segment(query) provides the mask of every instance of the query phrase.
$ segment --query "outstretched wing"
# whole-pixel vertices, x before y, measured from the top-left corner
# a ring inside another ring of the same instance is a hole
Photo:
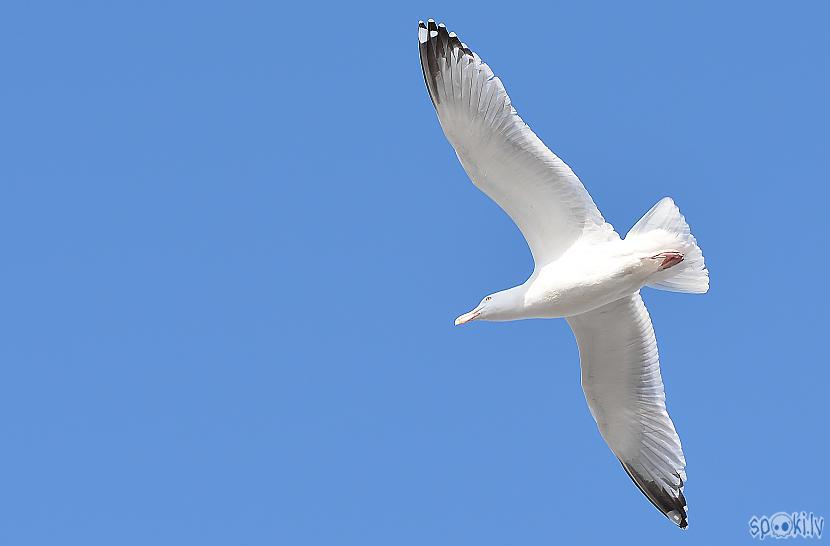
[[[498,204],[515,222],[525,237],[538,267],[554,261],[575,242],[583,237],[597,242],[619,237],[606,222],[578,178],[566,164],[545,146],[517,114],[501,82],[484,62],[442,24],[430,20],[427,24],[419,23],[420,58],[426,84],[445,134],[474,184]]]
[[[621,462],[629,476],[652,503],[681,529],[687,526],[686,503],[682,490],[685,479],[685,460],[678,435],[667,412],[656,341],[650,317],[639,293],[609,304],[590,312],[567,319],[577,339],[582,367],[582,386],[592,414],[605,441]]]

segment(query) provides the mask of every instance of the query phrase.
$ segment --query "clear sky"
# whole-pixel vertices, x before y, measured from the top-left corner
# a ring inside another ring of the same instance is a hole
[[[827,3],[696,2],[684,8],[661,3],[414,3],[138,2],[19,2],[6,5],[0,35],[0,232],[2,256],[0,420],[2,477],[0,543],[12,545],[540,545],[559,543],[682,544],[749,543],[749,517],[801,509],[828,516],[827,204],[830,75]],[[500,74],[520,114],[581,178],[607,219],[623,233],[662,196],[672,196],[685,214],[706,256],[713,288],[705,297],[645,290],[660,345],[668,405],[686,451],[690,528],[681,533],[642,497],[600,438],[580,389],[577,347],[564,320],[453,326],[453,319],[491,292],[522,282],[533,268],[529,250],[508,217],[471,185],[442,134],[423,83],[417,48],[417,21],[430,17],[445,21]]]

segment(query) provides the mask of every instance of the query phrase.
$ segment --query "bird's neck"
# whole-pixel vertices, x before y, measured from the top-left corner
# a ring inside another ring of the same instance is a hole
[[[526,284],[523,284],[498,292],[499,310],[488,320],[501,321],[508,321],[526,318],[525,297],[527,290]]]

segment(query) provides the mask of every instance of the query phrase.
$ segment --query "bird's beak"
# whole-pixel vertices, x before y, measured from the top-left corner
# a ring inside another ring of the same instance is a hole
[[[455,321],[455,326],[461,325],[474,320],[481,314],[482,310],[480,306],[475,309],[458,317]]]

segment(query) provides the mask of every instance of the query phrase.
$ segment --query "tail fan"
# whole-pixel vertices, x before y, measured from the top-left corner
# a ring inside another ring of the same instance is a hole
[[[667,197],[662,199],[639,220],[626,235],[626,241],[630,238],[651,238],[662,243],[665,241],[676,247],[671,249],[683,253],[683,261],[677,265],[655,274],[647,285],[654,288],[668,291],[692,293],[706,293],[709,287],[709,277],[702,253],[683,216],[671,198]]]

